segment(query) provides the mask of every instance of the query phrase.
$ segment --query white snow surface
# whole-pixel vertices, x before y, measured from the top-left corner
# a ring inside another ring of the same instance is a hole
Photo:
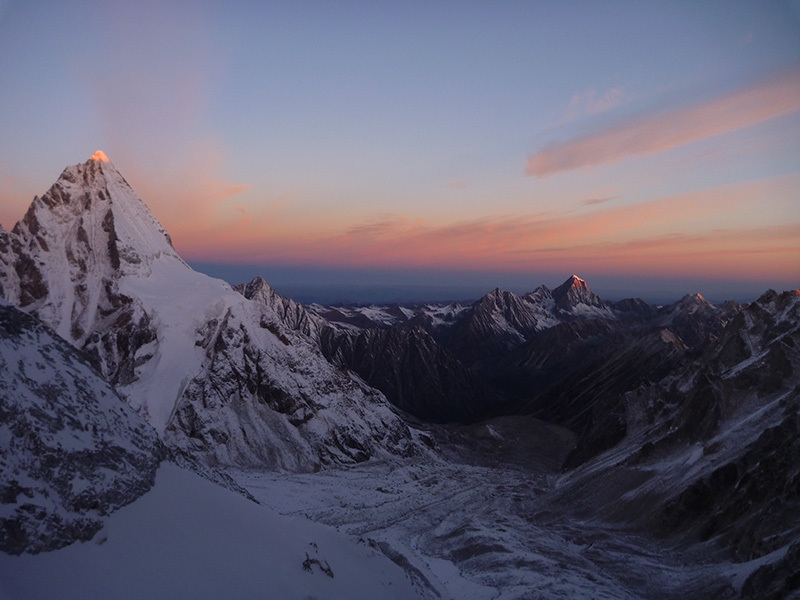
[[[124,294],[138,299],[142,303],[157,331],[157,348],[155,356],[140,368],[137,381],[119,388],[133,406],[145,414],[157,431],[163,432],[171,416],[176,403],[188,381],[202,371],[206,350],[196,344],[200,329],[211,320],[222,318],[228,309],[248,302],[225,283],[189,269],[180,260],[164,257],[152,264],[146,277],[136,274],[123,277],[119,282],[119,290]]]
[[[213,484],[188,471],[167,463],[160,468],[153,491],[109,517],[103,529],[90,542],[76,543],[62,550],[34,555],[12,556],[0,553],[0,600],[146,599],[298,599],[411,599],[420,597],[403,570],[373,548],[299,516],[284,516]]]

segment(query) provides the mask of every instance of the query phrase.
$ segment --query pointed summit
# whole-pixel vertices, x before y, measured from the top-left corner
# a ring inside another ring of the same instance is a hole
[[[601,309],[607,309],[607,304],[591,291],[586,281],[576,275],[572,275],[563,283],[552,291],[552,296],[556,303],[556,306],[562,310],[569,312],[574,312],[574,309],[580,305]]]
[[[15,226],[14,231],[29,249],[58,254],[69,259],[84,258],[83,269],[92,263],[105,262],[114,270],[121,268],[125,271],[146,267],[160,256],[169,255],[180,260],[174,250],[167,232],[110,161],[103,151],[97,150],[87,162],[67,167],[53,186],[41,197],[35,197],[24,218]]]
[[[717,310],[715,306],[704,298],[700,293],[696,293],[692,294],[687,294],[677,302],[671,306],[673,312],[692,313],[699,311],[712,311]]]
[[[106,162],[106,163],[110,162],[106,154],[101,150],[98,150],[91,156],[90,161]]]
[[[25,257],[18,265],[19,281],[4,282],[6,296],[18,300],[20,307],[30,311],[49,324],[65,339],[82,344],[103,311],[112,311],[113,301],[103,299],[112,282],[129,275],[148,277],[158,262],[166,261],[188,269],[175,251],[165,230],[102,151],[98,151],[86,162],[68,167],[44,195],[35,197],[22,220],[17,223],[12,232],[15,238],[15,252]]]

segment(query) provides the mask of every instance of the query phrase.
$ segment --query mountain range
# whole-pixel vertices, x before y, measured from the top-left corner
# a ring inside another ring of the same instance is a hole
[[[174,250],[169,235],[107,157],[99,151],[85,163],[68,167],[9,233],[0,227],[0,447],[0,551],[0,568],[12,568],[21,554],[65,556],[75,542],[101,539],[110,525],[178,481],[191,488],[172,465],[221,486],[227,494],[278,507],[264,480],[289,492],[297,482],[330,492],[306,516],[357,532],[374,504],[393,511],[391,487],[408,486],[419,499],[439,487],[461,497],[451,507],[492,505],[500,516],[476,538],[478,516],[464,515],[447,535],[438,533],[452,517],[434,517],[445,496],[406,510],[371,531],[354,573],[371,563],[370,551],[391,566],[377,586],[406,586],[400,597],[457,597],[472,584],[486,587],[486,597],[559,597],[568,587],[586,597],[800,597],[800,292],[767,292],[753,303],[713,305],[694,293],[668,305],[655,307],[637,298],[608,303],[575,274],[553,290],[542,285],[521,296],[498,288],[472,303],[369,306],[306,306],[278,294],[262,277],[235,287],[191,269]],[[560,571],[530,558],[574,547],[579,523],[605,540],[642,537],[655,565],[702,555],[703,570],[687,563],[666,589],[636,578],[626,561],[601,577],[614,552],[594,550],[559,561]],[[330,558],[306,547],[298,577],[337,571]],[[326,481],[355,481],[359,473],[372,473],[356,500]],[[500,502],[520,478],[536,482],[516,500]],[[477,500],[480,487],[464,484],[477,476],[493,486],[492,499]],[[336,595],[330,587],[296,587],[290,578],[287,591]],[[536,574],[552,573],[553,588],[536,588]],[[543,550],[540,534],[562,540]],[[34,594],[17,578],[19,598]],[[330,548],[352,544],[344,534]]]

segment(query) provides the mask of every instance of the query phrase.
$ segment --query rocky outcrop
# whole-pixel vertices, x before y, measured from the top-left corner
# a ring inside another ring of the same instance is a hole
[[[433,338],[421,325],[390,325],[386,323],[411,323],[426,319],[424,310],[405,311],[398,306],[385,307],[375,321],[356,310],[345,314],[333,308],[324,313],[337,320],[330,322],[295,302],[278,294],[260,277],[235,288],[246,297],[274,309],[283,324],[315,341],[323,354],[332,364],[355,373],[369,385],[381,391],[394,406],[414,417],[436,423],[472,421],[495,413],[502,403],[502,398]],[[352,328],[357,323],[366,324],[364,329]],[[427,323],[430,327],[433,317],[428,315]]]
[[[390,409],[383,396],[329,363],[316,352],[309,341],[263,315],[259,327],[252,327],[253,316],[260,313],[260,305],[250,302],[245,313],[232,306],[220,321],[208,322],[196,344],[205,352],[205,361],[199,374],[188,381],[164,434],[168,444],[210,465],[233,465],[249,468],[261,467],[301,472],[315,471],[326,465],[358,463],[379,454],[408,455],[414,451],[408,428]]]
[[[661,309],[659,323],[678,335],[688,348],[695,349],[701,351],[721,333],[727,323],[741,309],[736,303],[727,303],[722,307],[714,306],[699,294],[688,294],[677,302]]]
[[[781,293],[769,292],[743,309],[706,346],[699,358],[695,350],[658,380],[642,384],[623,394],[625,435],[615,447],[596,460],[586,460],[571,472],[567,489],[603,489],[606,504],[580,510],[596,510],[633,523],[687,548],[702,544],[713,545],[729,559],[740,563],[778,554],[796,541],[800,526],[800,318],[800,295],[795,291]],[[753,575],[747,596],[759,597],[752,586],[772,572],[790,582],[793,576],[778,564]],[[567,502],[582,504],[574,495]],[[572,492],[565,491],[565,500]]]
[[[86,357],[32,317],[8,305],[0,306],[0,473],[0,550],[13,554],[57,549],[78,540],[89,540],[102,528],[104,516],[131,502],[150,489],[165,451],[155,431],[141,419],[91,367]]]
[[[536,292],[521,297],[511,292],[503,291],[498,288],[488,294],[469,307],[452,326],[436,337],[469,368],[479,370],[485,361],[491,361],[522,345],[533,333],[556,323],[552,311],[553,300],[548,290],[542,287]]]
[[[233,286],[233,289],[240,293],[247,299],[269,307],[276,313],[285,327],[299,332],[313,340],[319,341],[322,330],[326,329],[331,327],[326,320],[309,311],[301,304],[279,294],[261,277],[255,277],[250,283]]]

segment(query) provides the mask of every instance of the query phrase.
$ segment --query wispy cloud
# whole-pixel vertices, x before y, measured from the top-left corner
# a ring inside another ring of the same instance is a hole
[[[560,122],[562,124],[573,120],[580,117],[595,115],[611,110],[616,107],[622,102],[624,95],[622,86],[606,90],[604,93],[600,94],[593,87],[583,92],[574,94],[571,99],[568,107]]]
[[[422,219],[410,219],[407,215],[380,214],[363,223],[357,224],[350,227],[347,231],[345,235],[352,238],[376,240],[379,239],[389,239],[404,236],[412,235],[419,232],[423,229],[423,223]]]
[[[710,100],[701,104],[664,113],[641,116],[617,124],[600,131],[562,142],[551,143],[529,158],[526,168],[527,175],[540,177],[587,167],[611,163],[630,156],[656,154],[699,140],[726,133],[763,122],[773,118],[800,110],[800,67],[789,72],[740,90]]]
[[[341,235],[313,240],[288,250],[296,262],[348,266],[523,270],[533,265],[543,269],[572,270],[583,268],[603,269],[607,272],[635,272],[646,274],[708,273],[712,275],[751,276],[767,273],[800,273],[800,213],[793,211],[778,225],[771,219],[752,221],[747,217],[754,203],[776,196],[800,185],[800,179],[795,175],[741,184],[729,185],[627,205],[605,205],[600,210],[556,214],[492,215],[467,221],[437,225],[405,216],[387,215],[352,226]],[[763,205],[762,215],[769,215],[783,209],[786,199]]]
[[[761,279],[771,276],[791,280],[800,270],[800,212],[794,203],[796,190],[800,188],[800,175],[790,175],[736,184],[732,184],[635,203],[611,202],[611,195],[589,199],[598,209],[524,214],[493,214],[465,221],[436,223],[408,214],[377,214],[342,228],[338,234],[297,232],[288,237],[256,218],[244,228],[231,226],[194,242],[199,248],[189,259],[214,257],[221,260],[338,267],[405,268],[463,270],[524,271],[534,269],[554,272],[575,271],[636,274],[644,276],[689,275]]]
[[[612,200],[618,199],[620,196],[606,196],[608,197],[590,198],[585,200],[581,203],[585,206],[589,206],[603,204]]]
[[[76,56],[73,65],[93,102],[103,139],[103,149],[171,233],[178,246],[182,241],[203,238],[213,229],[248,219],[227,200],[248,190],[250,186],[231,180],[224,170],[230,153],[208,121],[209,100],[216,83],[224,72],[225,58],[210,33],[214,14],[202,2],[192,12],[155,0],[144,0],[144,4],[109,3],[91,13],[103,50],[88,61]]]

